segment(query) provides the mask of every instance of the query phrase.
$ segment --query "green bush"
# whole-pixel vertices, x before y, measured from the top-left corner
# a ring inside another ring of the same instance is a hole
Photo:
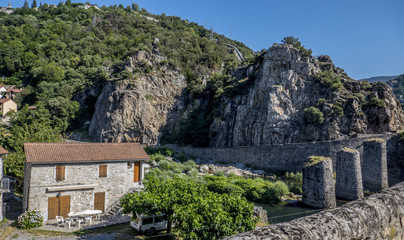
[[[166,171],[171,169],[171,165],[169,161],[167,160],[162,160],[161,162],[160,160],[159,167],[159,168]]]
[[[290,179],[296,180],[300,182],[302,182],[303,177],[302,172],[296,172],[298,173],[290,172],[286,172],[285,174],[285,178]]]
[[[189,173],[190,176],[194,178],[196,178],[198,175],[198,170],[196,169],[192,169]]]
[[[18,228],[25,229],[30,229],[42,226],[43,222],[43,218],[39,210],[32,210],[31,211],[27,211],[20,215],[17,220],[17,224]]]
[[[187,161],[187,156],[183,153],[182,153],[177,157],[180,162],[183,162]]]
[[[283,196],[289,194],[289,190],[287,185],[283,182],[279,181],[277,181],[268,188],[262,196],[260,200],[261,202],[274,204],[280,202],[282,197]]]
[[[305,120],[309,123],[315,123],[319,124],[323,123],[324,119],[324,114],[317,108],[313,106],[305,109],[304,110],[304,114]]]
[[[225,175],[223,171],[216,171],[215,173],[214,171],[214,176],[216,176],[221,177]]]
[[[303,188],[294,186],[292,187],[291,187],[289,191],[295,194],[300,194],[298,195],[302,194],[302,189]]]
[[[332,89],[338,89],[342,87],[343,85],[339,77],[336,75],[331,71],[320,71],[315,77],[316,81],[320,82],[320,84],[321,84]]]
[[[383,108],[384,106],[384,100],[381,99],[377,97],[373,97],[369,102],[369,105],[372,106],[376,106],[380,108]]]

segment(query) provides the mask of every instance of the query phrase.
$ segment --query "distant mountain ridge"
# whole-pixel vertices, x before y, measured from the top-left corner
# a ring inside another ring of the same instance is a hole
[[[372,77],[361,79],[358,80],[361,81],[376,82],[380,81],[381,82],[386,82],[398,76],[374,76],[376,77]]]

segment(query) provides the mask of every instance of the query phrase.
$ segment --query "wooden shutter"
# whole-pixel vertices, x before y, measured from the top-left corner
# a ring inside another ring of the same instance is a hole
[[[58,200],[59,202],[58,198],[54,197],[48,197],[48,220],[53,219],[55,219],[58,214],[59,207]]]
[[[70,197],[69,195],[67,196],[60,196],[59,199],[59,216],[68,217],[67,215],[70,211]]]
[[[107,165],[99,165],[99,176],[100,178],[104,178],[107,177]]]
[[[64,181],[65,179],[65,166],[56,166],[56,181]]]
[[[94,210],[99,210],[104,211],[105,209],[105,192],[97,192],[99,193],[94,193]]]
[[[134,183],[136,183],[140,181],[140,170],[141,170],[140,166],[140,162],[135,162],[134,165]]]

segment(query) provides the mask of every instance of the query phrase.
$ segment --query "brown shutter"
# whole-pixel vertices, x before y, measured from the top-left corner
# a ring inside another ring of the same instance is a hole
[[[104,211],[105,209],[105,192],[97,192],[99,193],[94,193],[94,210],[99,210]]]
[[[99,165],[99,176],[100,178],[107,177],[107,165]]]
[[[55,219],[58,214],[58,201],[59,199],[55,197],[48,197],[48,220],[53,219]]]
[[[59,216],[68,217],[68,215],[67,215],[70,211],[70,196],[60,196],[59,203]]]
[[[135,162],[134,165],[134,183],[136,183],[140,181],[140,162]]]
[[[65,179],[65,166],[56,166],[56,181],[64,181]]]

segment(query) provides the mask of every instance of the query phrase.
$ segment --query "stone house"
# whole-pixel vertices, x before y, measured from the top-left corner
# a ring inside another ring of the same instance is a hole
[[[3,193],[9,192],[8,191],[8,187],[4,186],[3,181],[4,180],[3,175],[3,157],[7,155],[8,153],[4,148],[0,146],[0,221],[3,220],[4,213],[3,200]]]
[[[12,110],[16,112],[17,110],[17,103],[15,102],[11,99],[0,99],[0,117],[4,117],[8,112]]]
[[[54,219],[57,215],[66,217],[69,212],[78,212],[86,210],[98,210],[107,211],[113,208],[126,193],[141,188],[144,174],[144,161],[150,158],[139,143],[25,143],[24,148],[26,156],[23,199],[23,211],[36,209],[41,212],[45,220]]]

